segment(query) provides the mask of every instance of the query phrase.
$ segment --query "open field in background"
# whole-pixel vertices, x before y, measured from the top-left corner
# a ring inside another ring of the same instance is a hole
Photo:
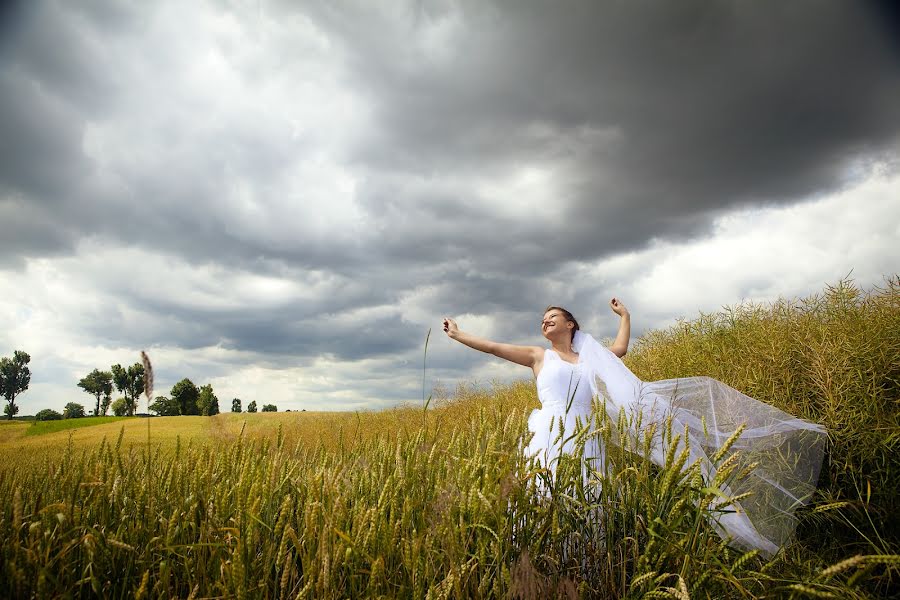
[[[120,421],[128,417],[106,416],[97,416],[58,420],[44,421],[32,421],[23,434],[27,436],[40,436],[67,430],[107,424]]]
[[[430,597],[771,598],[796,597],[873,598],[897,594],[900,572],[897,506],[900,482],[900,288],[896,277],[868,294],[843,281],[818,297],[768,306],[743,306],[651,333],[635,344],[625,361],[644,380],[707,374],[794,414],[827,425],[830,435],[829,459],[823,469],[818,498],[802,512],[797,542],[771,560],[726,548],[707,525],[708,498],[694,476],[682,477],[676,456],[662,469],[632,453],[611,452],[611,470],[598,489],[583,487],[577,457],[560,465],[556,480],[524,463],[522,449],[527,413],[538,405],[532,381],[480,390],[467,385],[434,401],[427,413],[416,407],[357,413],[264,413],[150,419],[151,453],[147,453],[147,419],[135,419],[27,436],[28,424],[13,422],[0,428],[0,596],[209,597]],[[537,480],[554,491],[545,498],[534,495]],[[617,425],[598,420],[596,427],[605,437]]]

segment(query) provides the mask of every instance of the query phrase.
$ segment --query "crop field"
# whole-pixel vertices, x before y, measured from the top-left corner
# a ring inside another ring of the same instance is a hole
[[[797,416],[822,423],[829,431],[828,453],[814,501],[800,511],[796,540],[771,559],[729,548],[710,527],[711,490],[672,453],[662,468],[648,462],[638,447],[626,451],[610,445],[608,470],[585,483],[579,451],[561,461],[554,476],[523,459],[527,415],[538,405],[532,381],[483,389],[464,385],[423,407],[409,406],[376,412],[222,414],[212,417],[127,418],[107,423],[83,418],[76,428],[38,430],[25,421],[0,424],[0,597],[209,598],[879,598],[897,595],[900,573],[900,457],[900,282],[894,277],[882,288],[865,293],[844,281],[816,297],[764,306],[740,306],[649,334],[635,344],[625,361],[643,380],[707,374]],[[590,435],[608,439],[624,426],[598,412],[593,424],[576,435],[581,445]]]

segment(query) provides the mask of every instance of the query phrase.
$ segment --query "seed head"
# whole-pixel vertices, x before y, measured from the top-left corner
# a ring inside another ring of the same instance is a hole
[[[153,390],[153,372],[152,365],[146,351],[141,351],[141,357],[144,369],[144,392],[149,403],[150,399],[151,401]]]

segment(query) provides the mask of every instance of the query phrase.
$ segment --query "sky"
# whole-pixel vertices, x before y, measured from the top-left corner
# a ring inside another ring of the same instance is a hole
[[[92,369],[135,363],[144,349],[153,361],[158,395],[184,377],[213,387],[225,411],[234,397],[294,410],[366,410],[422,401],[423,391],[532,377],[528,370],[467,348],[443,335],[441,318],[454,317],[464,331],[506,342],[541,346],[541,313],[549,303],[567,307],[596,338],[614,338],[619,323],[607,302],[617,296],[631,312],[633,337],[727,306],[811,295],[848,276],[867,289],[898,273],[900,218],[900,30],[891,3],[803,0],[789,2],[511,1],[201,1],[36,0],[2,5],[0,20],[0,357],[22,349],[31,355],[32,384],[18,399],[20,415],[94,400],[75,384]]]

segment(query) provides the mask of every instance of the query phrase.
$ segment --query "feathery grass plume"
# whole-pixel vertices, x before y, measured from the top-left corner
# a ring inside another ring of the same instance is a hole
[[[144,371],[144,392],[148,402],[148,407],[152,398],[154,382],[154,376],[151,362],[146,352],[142,350],[141,355]]]

